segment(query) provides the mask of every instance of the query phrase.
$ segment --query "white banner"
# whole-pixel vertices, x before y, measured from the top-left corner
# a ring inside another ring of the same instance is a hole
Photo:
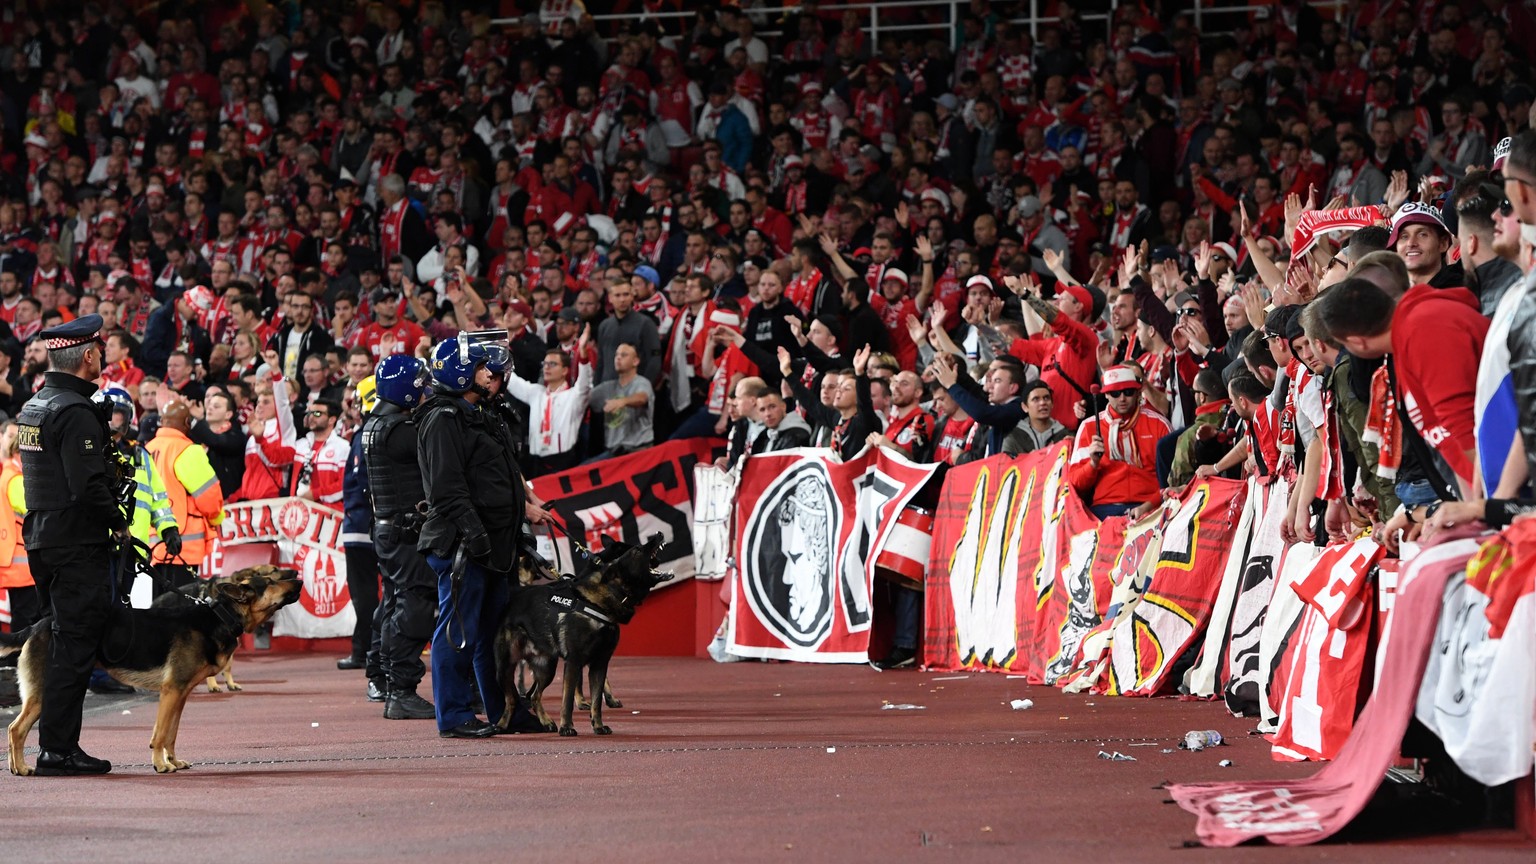
[[[280,609],[274,621],[273,635],[306,638],[351,637],[356,621],[347,586],[345,555],[340,540],[343,513],[328,506],[301,498],[277,498],[227,504],[218,537],[205,563],[205,572],[221,575],[243,566],[239,547],[255,544],[276,545],[276,563],[299,571],[305,587],[299,602]]]

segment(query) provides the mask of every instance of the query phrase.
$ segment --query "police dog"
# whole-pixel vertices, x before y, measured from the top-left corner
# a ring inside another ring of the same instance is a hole
[[[152,608],[187,608],[201,602],[208,602],[218,599],[218,585],[246,580],[255,575],[260,568],[248,568],[226,578],[208,579],[198,579],[191,583],[159,594],[152,603]],[[244,689],[234,678],[232,672],[233,651],[231,651],[222,667],[206,678],[206,688],[209,693],[222,693],[226,687],[231,692],[240,692]],[[222,687],[217,679],[222,673],[226,684]]]
[[[663,536],[656,534],[640,547],[614,542],[588,560],[577,575],[552,583],[521,588],[513,597],[497,637],[497,664],[506,699],[499,723],[504,731],[509,723],[519,694],[517,669],[525,662],[533,677],[527,695],[532,710],[546,731],[558,731],[563,736],[577,735],[572,719],[580,675],[586,669],[592,694],[604,693],[608,666],[618,644],[620,626],[632,620],[636,608],[654,587],[672,577],[656,570]],[[564,661],[562,711],[558,728],[550,719],[543,706],[541,696],[553,679],[557,659]],[[611,729],[602,722],[603,699],[591,700],[591,720],[594,734],[611,735]]]
[[[112,615],[96,659],[111,676],[127,684],[160,691],[158,710],[150,742],[153,767],[160,774],[191,767],[175,755],[175,744],[186,700],[197,684],[225,665],[244,632],[251,632],[270,620],[280,608],[298,600],[303,586],[294,570],[261,565],[212,582],[211,600],[142,610],[128,608]],[[20,651],[18,670],[22,705],[8,732],[10,773],[23,776],[35,773],[23,758],[24,741],[41,714],[44,676],[51,635],[51,616],[46,616],[22,633],[0,635],[0,656]]]

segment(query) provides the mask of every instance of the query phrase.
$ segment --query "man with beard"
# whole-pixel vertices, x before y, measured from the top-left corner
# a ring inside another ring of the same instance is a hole
[[[872,445],[889,448],[914,461],[925,461],[934,439],[934,418],[921,408],[920,400],[924,394],[922,382],[915,372],[903,370],[890,379],[890,413],[883,433],[873,433],[868,440]]]
[[[283,374],[291,378],[297,378],[304,361],[308,357],[318,355],[323,358],[325,351],[334,345],[331,334],[314,322],[314,300],[302,290],[295,289],[284,295],[284,300],[287,323],[273,338],[269,347],[277,351],[282,367]]]
[[[1388,243],[1402,259],[1407,267],[1410,285],[1429,285],[1433,287],[1460,287],[1465,281],[1461,261],[1447,266],[1444,260],[1454,239],[1436,207],[1418,202],[1408,202],[1401,207],[1392,219],[1392,228]]]

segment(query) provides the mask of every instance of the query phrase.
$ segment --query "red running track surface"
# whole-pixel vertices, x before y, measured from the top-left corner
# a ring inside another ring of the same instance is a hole
[[[1424,823],[1393,806],[1344,841],[1310,849],[1186,850],[1194,819],[1164,801],[1163,782],[1302,776],[1316,767],[1275,763],[1251,726],[1211,703],[1073,696],[992,675],[874,671],[867,667],[715,662],[680,658],[619,658],[611,681],[625,708],[607,712],[614,736],[599,737],[578,717],[579,737],[509,736],[480,741],[441,740],[431,721],[385,721],[379,705],[365,702],[361,673],[336,671],[331,656],[243,653],[235,661],[245,693],[193,696],[183,720],[177,755],[196,767],[163,777],[148,767],[148,740],[155,710],[150,695],[89,698],[83,745],[88,752],[114,761],[114,774],[103,778],[1,778],[0,848],[8,861],[282,862],[556,860],[645,862],[822,861],[1211,861],[1532,862],[1536,849],[1505,830],[1390,839]],[[1173,749],[1184,731],[1217,728],[1233,744],[1197,754]],[[1101,761],[1099,750],[1127,753],[1135,762]],[[924,710],[882,710],[885,703],[925,705]],[[1032,710],[1010,710],[1014,698],[1034,699]],[[557,715],[557,693],[546,698]]]

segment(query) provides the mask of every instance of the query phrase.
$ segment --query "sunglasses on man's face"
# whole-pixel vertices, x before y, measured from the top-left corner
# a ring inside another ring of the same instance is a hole
[[[328,411],[322,410],[312,410],[307,412],[308,416],[315,417],[326,417],[330,416]]]
[[[1512,215],[1513,209],[1511,201],[1506,198],[1499,203],[1497,210],[1498,214],[1503,218],[1508,218]]]

